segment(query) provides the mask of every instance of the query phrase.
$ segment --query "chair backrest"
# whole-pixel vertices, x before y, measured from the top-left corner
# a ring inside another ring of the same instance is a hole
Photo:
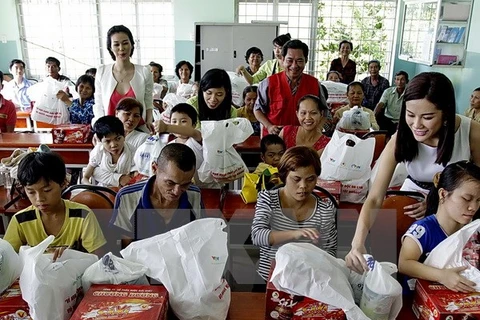
[[[375,138],[375,144],[374,153],[372,161],[372,168],[377,160],[380,156],[384,149],[388,141],[388,131],[384,130],[377,130],[379,131],[374,131],[366,133],[366,134],[361,137],[362,139]]]
[[[382,205],[382,209],[396,209],[396,239],[397,253],[399,253],[401,246],[401,238],[408,229],[416,220],[404,214],[405,212],[404,207],[410,205],[420,202],[425,200],[425,196],[421,193],[417,192],[403,191],[392,190],[387,192],[386,197]]]

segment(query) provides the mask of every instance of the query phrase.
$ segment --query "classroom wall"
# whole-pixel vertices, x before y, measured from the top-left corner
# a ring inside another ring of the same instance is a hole
[[[454,86],[457,104],[457,112],[463,114],[469,106],[469,101],[471,93],[475,88],[480,87],[480,78],[477,76],[480,69],[480,43],[477,38],[480,30],[480,1],[474,1],[474,5],[472,13],[470,29],[468,38],[466,58],[463,68],[458,67],[440,66],[435,66],[431,67],[426,65],[404,61],[399,59],[397,54],[394,61],[394,68],[395,72],[402,69],[408,72],[411,78],[418,73],[432,71],[444,73],[452,82]],[[399,51],[400,33],[399,27],[397,46],[397,52]],[[400,0],[400,8],[404,8],[404,1]],[[398,19],[399,23],[401,23],[401,19]],[[403,13],[400,17],[403,17]]]
[[[234,23],[235,0],[174,0],[174,6],[175,45],[175,55],[176,61],[186,60],[194,64],[195,57],[194,36],[195,30],[194,26],[195,22]]]
[[[17,16],[15,4],[15,0],[2,0],[0,6],[0,69],[4,72],[8,72],[9,63],[13,59],[21,56],[21,50],[19,38],[19,32]]]

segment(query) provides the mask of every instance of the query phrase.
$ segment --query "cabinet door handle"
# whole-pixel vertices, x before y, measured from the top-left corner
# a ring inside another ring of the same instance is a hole
[[[202,58],[200,59],[204,60],[204,50],[200,51],[202,52],[201,56],[202,54]]]
[[[233,57],[236,58],[237,54],[235,49],[234,52]]]

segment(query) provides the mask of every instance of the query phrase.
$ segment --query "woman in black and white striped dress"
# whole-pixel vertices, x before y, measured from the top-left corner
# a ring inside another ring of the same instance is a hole
[[[285,182],[285,186],[278,189],[264,191],[259,193],[252,226],[252,239],[254,244],[260,247],[260,257],[258,272],[263,279],[267,280],[271,262],[280,246],[289,242],[312,242],[335,257],[337,248],[336,211],[333,203],[328,199],[322,199],[312,193],[321,170],[320,160],[316,151],[308,147],[299,146],[288,149],[280,160],[279,173],[281,180]]]

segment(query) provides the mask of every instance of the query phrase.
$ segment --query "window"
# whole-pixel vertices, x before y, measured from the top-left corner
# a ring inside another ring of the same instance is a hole
[[[173,74],[174,52],[173,8],[170,0],[17,0],[23,53],[31,77],[42,79],[45,75],[45,58],[52,55],[61,61],[61,73],[73,79],[77,78],[89,68],[113,62],[106,48],[106,33],[111,26],[119,24],[125,25],[132,31],[135,41],[135,51],[132,57],[132,62],[147,65],[151,60],[160,63],[164,68],[164,74]]]
[[[354,47],[351,58],[357,62],[357,79],[361,79],[367,75],[367,62],[372,59],[379,59],[382,63],[381,73],[388,78],[392,57],[396,9],[396,0],[237,0],[237,15],[239,23],[249,23],[253,20],[261,20],[285,22],[288,24],[281,24],[280,33],[289,32],[293,38],[298,38],[308,44],[310,50],[309,63],[306,71],[320,79],[324,79],[329,68],[331,60],[338,57],[338,43],[344,39],[352,40]]]

